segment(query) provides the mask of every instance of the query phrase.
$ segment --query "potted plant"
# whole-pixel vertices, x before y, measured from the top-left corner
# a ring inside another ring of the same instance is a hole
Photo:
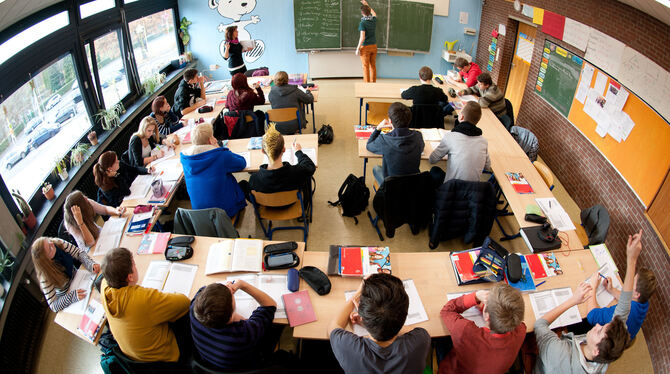
[[[67,163],[66,165],[65,159],[56,159],[54,166],[54,168],[52,172],[58,175],[62,181],[64,181],[68,179],[69,175],[67,169]]]
[[[13,190],[12,195],[19,207],[21,214],[17,214],[19,219],[18,221],[23,223],[28,230],[32,230],[37,224],[36,218],[31,208],[25,199],[21,195],[17,190]]]
[[[98,140],[96,131],[90,131],[87,136],[87,137],[90,142],[92,146],[94,146],[98,144]]]
[[[125,109],[122,103],[120,102],[108,109],[101,109],[95,116],[101,120],[101,125],[104,130],[111,130],[112,128],[120,126],[120,115],[125,113]]]
[[[164,83],[166,76],[164,73],[156,73],[145,81],[142,86],[144,91],[146,95],[150,95],[154,93],[157,89],[159,87]]]
[[[182,17],[180,24],[180,28],[179,35],[181,39],[184,46],[185,47],[189,44],[190,40],[190,36],[188,32],[188,28],[193,23],[185,18],[187,17]]]
[[[91,145],[84,143],[79,142],[71,151],[70,156],[70,167],[72,168],[80,165],[86,160],[86,156],[89,149]]]
[[[0,248],[0,274],[4,274],[5,270],[10,268],[14,265],[14,261],[11,256],[8,250],[6,249]]]
[[[49,200],[53,200],[55,197],[55,192],[51,184],[52,183],[44,182],[42,188],[42,192],[46,199]]]

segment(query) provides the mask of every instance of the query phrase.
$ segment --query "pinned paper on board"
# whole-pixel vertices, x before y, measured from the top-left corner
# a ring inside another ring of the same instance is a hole
[[[593,66],[585,63],[582,69],[580,82],[575,96],[580,103],[584,104],[589,90],[593,75],[595,70]]]
[[[536,24],[541,25],[543,24],[544,14],[544,9],[535,7],[534,9],[533,7],[533,23]]]
[[[612,76],[618,76],[622,61],[625,44],[610,36],[592,28],[590,34],[585,56],[585,59],[607,72]]]
[[[527,17],[532,18],[534,17],[534,7],[531,6],[526,4],[523,4],[522,7],[522,14]]]
[[[618,112],[622,111],[625,104],[628,98],[629,93],[625,88],[615,81],[611,80],[606,92],[605,97],[607,105],[606,105],[605,109],[611,112]]]
[[[591,31],[591,27],[569,18],[565,18],[565,25],[562,40],[574,46],[582,51],[585,51],[587,47],[590,33]]]
[[[529,64],[531,63],[533,52],[534,47],[534,43],[531,41],[522,37],[519,37],[516,55]]]
[[[598,92],[599,96],[604,94],[607,82],[607,76],[601,72],[599,70],[596,77],[596,80],[593,89]]]

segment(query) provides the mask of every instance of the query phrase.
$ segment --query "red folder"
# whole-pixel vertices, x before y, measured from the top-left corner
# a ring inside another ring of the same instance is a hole
[[[342,276],[346,276],[363,277],[363,265],[361,247],[343,247],[340,252],[341,260],[341,266],[340,273]]]
[[[317,319],[307,290],[281,295],[283,300],[290,327],[298,326],[304,324],[316,321]]]

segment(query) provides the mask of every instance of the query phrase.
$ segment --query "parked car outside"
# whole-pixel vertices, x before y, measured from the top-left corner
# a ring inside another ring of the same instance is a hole
[[[46,110],[49,110],[56,106],[61,100],[61,95],[59,94],[53,94],[48,100],[46,106]]]
[[[41,117],[36,117],[32,119],[26,124],[25,130],[24,130],[26,134],[29,134],[33,132],[43,121]]]
[[[26,157],[30,152],[30,148],[27,143],[23,143],[19,145],[18,144],[14,147],[15,149],[10,152],[5,158],[5,163],[6,169],[10,169],[20,161]]]
[[[76,115],[76,110],[73,104],[68,104],[68,105],[61,107],[56,114],[53,119],[53,122],[58,124],[62,124],[66,121],[72,118]]]
[[[57,126],[48,127],[44,126],[37,129],[29,140],[28,144],[32,149],[36,149],[60,131],[60,127],[56,125]]]

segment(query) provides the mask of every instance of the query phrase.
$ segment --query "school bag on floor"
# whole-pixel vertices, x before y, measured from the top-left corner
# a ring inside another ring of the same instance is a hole
[[[332,126],[328,124],[325,124],[321,126],[317,133],[318,135],[318,144],[328,144],[332,143],[334,136],[334,132]]]
[[[369,189],[365,184],[364,177],[357,177],[350,173],[338,191],[338,200],[335,202],[327,201],[332,206],[341,206],[343,216],[353,217],[356,224],[359,224],[356,216],[363,212],[367,207],[370,195]]]

